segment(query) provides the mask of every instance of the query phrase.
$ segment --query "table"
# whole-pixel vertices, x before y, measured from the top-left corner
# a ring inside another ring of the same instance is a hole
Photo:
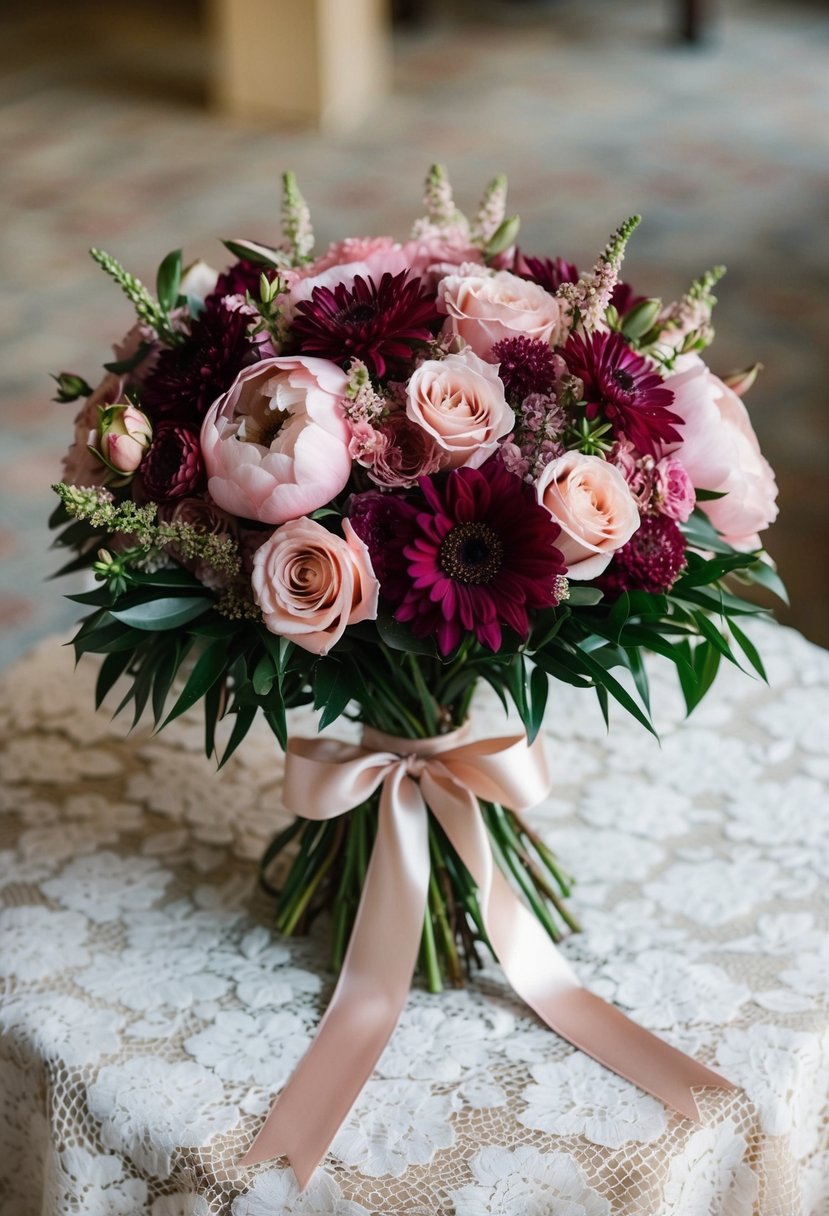
[[[545,835],[581,879],[575,903],[586,929],[563,947],[585,982],[650,1028],[723,1072],[742,1089],[701,1094],[702,1126],[684,1121],[557,1039],[515,1001],[493,965],[466,992],[412,993],[397,1033],[309,1191],[301,1198],[284,1161],[241,1172],[233,1166],[306,1045],[332,988],[320,937],[286,944],[268,932],[269,902],[255,891],[255,862],[279,819],[280,758],[268,732],[258,732],[220,775],[201,755],[201,723],[189,715],[156,738],[92,711],[93,661],[72,672],[71,652],[49,639],[3,675],[0,696],[4,814],[0,818],[0,971],[0,1212],[15,1216],[365,1215],[546,1216],[796,1216],[829,1212],[829,835],[825,725],[829,717],[829,656],[790,631],[765,625],[753,630],[768,663],[772,689],[729,669],[708,702],[685,726],[669,673],[654,668],[655,713],[664,726],[662,748],[618,713],[609,738],[591,698],[567,688],[557,690],[549,710],[556,791],[535,816]],[[496,704],[478,706],[478,725],[492,734],[504,726]],[[299,713],[293,729],[307,732],[312,719]]]

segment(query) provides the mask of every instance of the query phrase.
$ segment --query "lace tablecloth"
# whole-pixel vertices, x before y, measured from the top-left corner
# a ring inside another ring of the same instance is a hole
[[[619,712],[608,738],[591,698],[565,687],[557,691],[549,710],[556,791],[535,816],[549,841],[580,878],[575,904],[586,928],[563,948],[587,984],[673,1043],[717,1068],[741,1087],[738,1092],[704,1091],[702,1126],[683,1120],[553,1036],[513,999],[493,965],[470,990],[433,995],[415,989],[392,1042],[308,1191],[301,1196],[284,1161],[241,1172],[233,1165],[306,1046],[332,988],[321,939],[285,944],[270,935],[267,900],[256,894],[254,863],[278,823],[281,759],[268,731],[256,733],[221,774],[202,757],[199,718],[186,718],[155,738],[92,711],[93,662],[72,671],[71,652],[47,641],[4,675],[0,700],[4,805],[0,853],[0,1191],[2,1216],[326,1216],[489,1216],[797,1216],[829,1212],[829,824],[826,813],[829,657],[791,631],[758,627],[773,689],[728,670],[707,704],[685,725],[669,672],[655,674],[655,717],[665,725],[662,748]],[[478,723],[489,734],[504,729],[500,708],[484,701]]]

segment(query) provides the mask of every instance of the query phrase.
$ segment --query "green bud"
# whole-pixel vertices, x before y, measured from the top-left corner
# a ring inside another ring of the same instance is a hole
[[[83,377],[71,373],[61,372],[58,376],[52,376],[58,386],[58,391],[56,396],[53,400],[60,403],[71,403],[82,397],[87,397],[94,391]]]
[[[484,248],[485,257],[489,259],[511,247],[516,241],[520,227],[520,218],[516,215],[505,219],[499,226]]]
[[[612,331],[618,331],[620,327],[620,316],[615,306],[611,304],[605,309],[605,322]]]
[[[655,325],[663,307],[661,299],[649,298],[635,305],[624,317],[621,324],[621,330],[625,337],[635,340],[644,337]]]

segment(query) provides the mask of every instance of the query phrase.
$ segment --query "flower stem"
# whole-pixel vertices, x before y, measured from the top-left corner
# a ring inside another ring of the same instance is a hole
[[[437,993],[443,990],[442,978],[438,959],[433,930],[431,909],[427,906],[424,922],[424,926],[421,945],[421,956],[422,964],[429,991],[433,993]]]

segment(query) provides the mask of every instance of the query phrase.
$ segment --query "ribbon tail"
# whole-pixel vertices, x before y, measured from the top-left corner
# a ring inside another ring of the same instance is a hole
[[[597,1061],[692,1120],[700,1118],[692,1087],[714,1086],[734,1090],[733,1084],[630,1020],[623,1013],[584,988],[539,922],[514,892],[494,862],[491,846],[475,795],[456,781],[431,778],[423,782],[425,799],[479,888],[479,904],[490,941],[512,987],[552,1030]]]
[[[429,879],[428,816],[418,787],[400,766],[389,773],[382,787],[377,835],[349,945],[335,991],[312,1044],[279,1095],[251,1147],[237,1164],[244,1166],[286,1155],[303,1190],[330,1146],[369,1077],[394,1030],[407,997],[421,939]]]

